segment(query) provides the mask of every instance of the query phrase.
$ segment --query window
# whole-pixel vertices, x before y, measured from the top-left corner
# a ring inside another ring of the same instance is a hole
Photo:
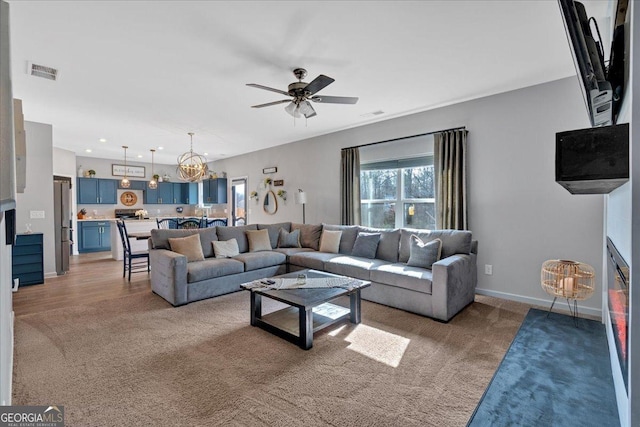
[[[433,156],[418,157],[420,158],[385,161],[366,164],[361,165],[360,185],[361,189],[361,224],[366,226],[382,228],[390,228],[405,227],[431,229],[435,229],[435,193]]]

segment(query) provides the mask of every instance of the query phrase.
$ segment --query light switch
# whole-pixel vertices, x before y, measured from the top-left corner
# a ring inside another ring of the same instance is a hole
[[[30,211],[30,218],[33,219],[44,219],[45,217],[45,211],[32,211],[34,210]]]

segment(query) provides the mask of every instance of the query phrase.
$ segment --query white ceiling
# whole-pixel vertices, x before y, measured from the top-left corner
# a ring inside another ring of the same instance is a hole
[[[53,124],[54,145],[88,157],[122,158],[122,145],[128,145],[130,159],[143,155],[140,161],[150,161],[150,148],[165,147],[156,154],[156,162],[169,164],[190,145],[187,132],[195,131],[194,150],[214,160],[475,98],[576,75],[556,0],[510,1],[425,1],[401,2],[367,1],[343,2],[121,1],[11,1],[12,68],[14,97],[23,99],[26,120]],[[302,66],[309,71],[307,82],[322,73],[337,80],[320,94],[360,97],[357,105],[314,104],[318,116],[295,121],[283,109],[286,104],[255,110],[249,106],[284,99],[282,95],[249,87],[245,83],[256,83],[285,90],[295,79],[290,70]],[[28,61],[57,68],[60,74],[56,82],[26,75]],[[607,0],[587,8],[603,10]],[[382,110],[385,114],[368,118],[367,113]]]

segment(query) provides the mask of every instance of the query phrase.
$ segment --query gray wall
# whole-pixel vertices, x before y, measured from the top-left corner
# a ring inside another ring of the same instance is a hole
[[[44,270],[46,276],[56,275],[55,262],[54,232],[53,173],[52,159],[53,155],[52,132],[52,126],[47,124],[25,121],[27,160],[26,187],[24,193],[17,195],[17,230],[21,233],[25,231],[26,224],[30,222],[32,231],[44,233]],[[44,211],[45,219],[30,219],[30,211]]]
[[[470,227],[479,243],[479,292],[548,306],[551,300],[540,287],[540,265],[547,259],[575,259],[595,266],[598,277],[602,277],[603,195],[573,196],[554,182],[555,132],[586,127],[589,123],[577,79],[574,77],[338,132],[212,163],[212,169],[226,171],[230,177],[249,176],[249,192],[260,188],[263,167],[278,166],[278,172],[272,178],[285,180],[284,188],[291,196],[274,215],[266,215],[255,202],[249,201],[249,222],[302,221],[302,208],[294,204],[292,194],[299,187],[308,193],[307,223],[339,223],[340,167],[340,148],[456,127],[463,125],[469,130],[469,149]],[[583,311],[600,315],[601,291],[600,287],[591,299],[580,304]],[[493,264],[493,276],[483,275],[485,264]],[[311,127],[314,120],[323,120],[321,115],[309,121]]]

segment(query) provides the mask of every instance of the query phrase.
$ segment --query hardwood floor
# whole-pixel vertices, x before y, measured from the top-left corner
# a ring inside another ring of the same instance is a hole
[[[151,292],[149,274],[145,272],[133,273],[131,282],[122,277],[122,262],[111,259],[111,252],[97,252],[99,253],[81,254],[70,257],[70,270],[66,275],[45,279],[45,284],[20,287],[17,292],[13,293],[13,307],[16,316],[46,311],[66,307],[77,306],[144,292]]]

